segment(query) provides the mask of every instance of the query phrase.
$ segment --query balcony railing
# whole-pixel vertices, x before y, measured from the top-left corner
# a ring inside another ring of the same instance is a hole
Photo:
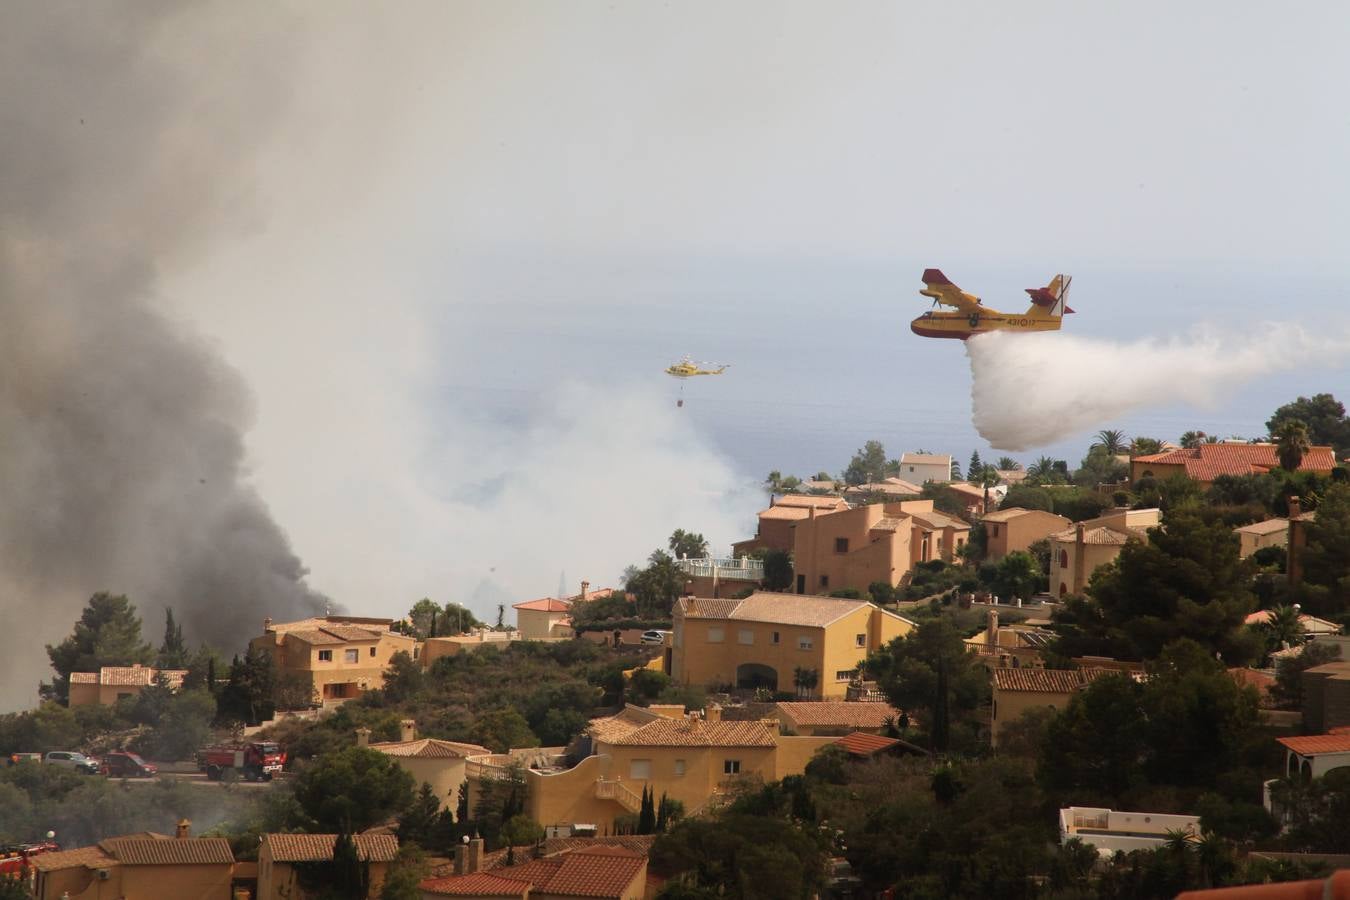
[[[637,812],[641,809],[642,799],[640,795],[634,792],[623,783],[616,780],[596,779],[595,795],[597,799],[614,800],[631,812]]]
[[[503,778],[507,776],[509,764],[513,761],[509,755],[499,754],[471,757],[465,760],[465,776],[472,779],[497,778]]]
[[[711,577],[715,574],[720,579],[754,581],[762,581],[764,577],[764,569],[762,560],[743,557],[737,558],[720,558],[682,559],[676,561],[676,565],[686,574],[692,577]]]

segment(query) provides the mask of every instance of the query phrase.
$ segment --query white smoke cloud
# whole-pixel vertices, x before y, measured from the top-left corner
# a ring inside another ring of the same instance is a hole
[[[1121,342],[1057,333],[1021,334],[998,332],[975,336],[965,342],[972,373],[973,424],[994,449],[1022,452],[1107,425],[1134,409],[1183,405],[1210,408],[1254,377],[1294,368],[1339,365],[1350,351],[1350,336],[1315,337],[1289,324],[1255,324],[1246,336],[1225,336],[1197,331],[1189,335]]]

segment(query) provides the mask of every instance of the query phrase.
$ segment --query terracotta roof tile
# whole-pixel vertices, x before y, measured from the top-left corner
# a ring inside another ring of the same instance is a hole
[[[147,666],[128,666],[126,667],[102,667],[97,676],[99,684],[110,686],[148,686],[155,683],[157,674],[162,671],[171,688],[179,688],[187,674],[187,670],[160,670]]]
[[[264,841],[271,849],[272,858],[279,862],[301,862],[331,860],[337,836],[333,834],[293,834],[269,833],[264,836]],[[397,838],[392,835],[370,834],[354,835],[359,857],[363,860],[378,862],[390,862],[396,857],[398,848]]]
[[[69,677],[69,684],[98,684],[98,674],[93,672],[72,672]]]
[[[1294,752],[1304,756],[1328,753],[1343,753],[1350,752],[1350,734],[1326,734],[1310,736],[1287,737],[1277,738],[1278,742]]]
[[[1087,680],[1080,670],[1060,670],[1033,668],[999,668],[994,670],[994,682],[996,689],[1004,691],[1052,693],[1072,693],[1086,684]]]
[[[595,739],[607,742],[630,733],[660,717],[658,714],[639,707],[629,705],[615,715],[591,719],[588,725],[587,732]]]
[[[299,629],[285,632],[287,637],[312,645],[331,645],[345,643],[343,639],[329,633],[325,630],[314,629],[310,630]]]
[[[1137,532],[1125,532],[1105,526],[1084,529],[1084,545],[1124,546],[1130,539],[1143,536]],[[1051,540],[1063,543],[1077,543],[1077,531],[1075,527],[1050,535]]]
[[[1239,527],[1232,529],[1236,532],[1258,535],[1267,535],[1287,531],[1289,526],[1289,520],[1277,517]]]
[[[440,758],[461,758],[469,756],[490,754],[491,750],[478,745],[427,738],[404,742],[385,742],[370,744],[370,749],[376,750],[389,756],[401,758],[435,759]]]
[[[733,721],[711,722],[700,720],[659,718],[626,734],[617,735],[603,742],[617,746],[712,746],[735,747],[776,747],[775,729],[760,721]]]
[[[512,609],[553,612],[568,612],[571,608],[571,602],[550,597],[514,604]]]
[[[787,494],[775,499],[771,509],[786,507],[840,509],[846,509],[848,504],[839,497],[795,494]]]
[[[426,894],[439,896],[492,897],[526,897],[532,885],[519,880],[504,878],[492,873],[479,872],[468,875],[453,875],[448,877],[428,879],[419,883],[419,888]]]
[[[384,633],[370,628],[350,625],[325,625],[319,630],[347,642],[360,642],[380,640]]]
[[[1221,475],[1239,476],[1262,473],[1279,467],[1277,446],[1269,443],[1249,444],[1218,443],[1203,444],[1196,448],[1175,450],[1133,458],[1132,462],[1156,465],[1182,466],[1190,479],[1209,482]],[[1312,447],[1304,455],[1298,468],[1302,471],[1330,471],[1336,464],[1333,448],[1327,447]]]
[[[51,871],[79,867],[100,868],[117,864],[117,860],[97,846],[91,846],[71,850],[40,854],[31,857],[29,861],[33,868],[39,871]]]
[[[887,703],[834,701],[791,701],[777,703],[776,708],[789,723],[798,726],[872,728],[881,728],[887,716],[896,719],[901,712]]]
[[[758,518],[762,520],[793,521],[799,521],[809,518],[809,509],[802,507],[774,506],[759,513]]]
[[[125,839],[106,842],[108,850],[124,865],[233,865],[235,861],[228,840],[221,838],[187,838],[183,839]]]
[[[832,742],[853,756],[868,757],[897,746],[902,742],[897,739],[863,732],[855,732]]]
[[[538,893],[558,896],[601,898],[622,898],[646,866],[645,856],[620,847],[597,847],[571,852],[561,856],[561,863],[545,882],[537,885]]]
[[[760,591],[740,600],[697,598],[681,598],[679,604],[687,618],[722,619],[815,627],[824,627],[855,611],[874,606],[865,601],[848,599]]]
[[[939,512],[917,512],[911,514],[912,518],[935,528],[952,528],[958,530],[969,530],[970,525],[964,521]]]

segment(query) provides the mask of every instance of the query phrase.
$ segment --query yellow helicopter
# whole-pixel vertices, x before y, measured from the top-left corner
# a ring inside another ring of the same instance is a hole
[[[664,370],[666,374],[681,379],[681,386],[680,397],[677,401],[677,407],[683,407],[683,380],[691,377],[702,376],[720,375],[728,368],[727,364],[716,365],[707,363],[695,363],[687,354],[682,360],[668,367]]]

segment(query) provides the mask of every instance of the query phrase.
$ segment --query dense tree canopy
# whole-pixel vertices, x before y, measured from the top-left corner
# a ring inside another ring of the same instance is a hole
[[[1318,446],[1331,446],[1335,448],[1337,457],[1342,458],[1350,453],[1350,417],[1346,417],[1346,408],[1329,393],[1321,393],[1310,397],[1302,397],[1278,408],[1266,424],[1270,435],[1276,435],[1285,423],[1295,420],[1304,424],[1311,444]]]
[[[135,607],[125,595],[115,595],[100,591],[92,596],[70,636],[56,646],[48,645],[47,652],[57,676],[52,683],[57,696],[64,702],[68,696],[70,673],[77,671],[96,671],[105,666],[125,666],[139,663],[149,665],[155,660],[154,650],[142,638],[142,624]]]
[[[1168,642],[1183,637],[1192,639],[1236,664],[1251,660],[1260,650],[1254,636],[1244,629],[1244,620],[1255,604],[1250,585],[1251,565],[1239,559],[1238,539],[1223,523],[1207,523],[1195,516],[1179,512],[1165,517],[1165,528],[1150,530],[1147,540],[1130,540],[1123,548],[1115,565],[1100,568],[1089,583],[1088,598],[1071,598],[1055,617],[1062,634],[1060,649],[1067,656],[1094,654],[1130,659],[1154,659]]]
[[[1305,524],[1307,542],[1302,553],[1303,581],[1298,598],[1310,612],[1320,615],[1341,617],[1350,611],[1350,487],[1343,483],[1335,483],[1328,488],[1318,504],[1315,519]]]
[[[296,781],[295,798],[318,832],[359,832],[402,812],[414,803],[413,777],[390,757],[378,751],[362,747],[352,746],[322,757],[311,767],[302,772]]]
[[[884,446],[880,441],[870,440],[857,451],[844,471],[844,480],[849,486],[883,481],[886,477],[887,461]]]
[[[864,664],[866,674],[876,679],[892,704],[916,717],[926,729],[933,747],[943,751],[951,745],[953,720],[969,714],[985,700],[989,691],[988,677],[964,644],[961,633],[947,616],[923,621],[915,630],[868,657]]]

